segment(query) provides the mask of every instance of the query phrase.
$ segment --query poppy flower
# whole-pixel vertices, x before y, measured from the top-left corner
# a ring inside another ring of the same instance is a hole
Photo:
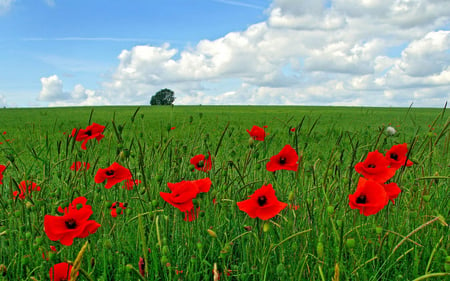
[[[264,128],[259,127],[254,125],[251,130],[246,130],[254,140],[263,141],[264,141],[266,134]],[[266,125],[265,127],[267,127]]]
[[[210,171],[212,167],[211,155],[208,151],[208,158],[205,157],[205,155],[201,154],[195,156],[190,159],[190,164],[194,165],[194,167],[195,169],[201,171],[208,172]]]
[[[365,160],[356,164],[355,167],[356,172],[363,175],[366,179],[377,181],[375,182],[383,183],[393,177],[396,171],[397,170],[393,168],[389,168],[390,163],[378,150],[372,151],[374,152],[369,152]]]
[[[387,152],[385,156],[386,160],[389,162],[389,166],[392,168],[397,169],[406,164],[406,166],[412,166],[413,164],[407,157],[408,150],[406,142],[402,144],[400,144],[392,146]]]
[[[62,263],[55,264],[49,271],[50,280],[53,281],[65,281],[70,280],[71,271],[73,266],[68,264],[67,262],[60,262]],[[78,276],[78,271],[76,275]]]
[[[104,138],[103,132],[105,128],[105,126],[97,124],[98,123],[94,123],[91,125],[86,127],[86,129],[81,129],[77,130],[75,127],[72,132],[72,137],[76,137],[76,141],[83,141],[81,147],[84,150],[86,150],[86,144],[88,140],[96,138],[99,143],[102,138]]]
[[[299,157],[296,151],[288,144],[281,150],[278,154],[271,157],[269,162],[266,165],[266,169],[271,172],[273,172],[279,170],[288,170],[297,171],[298,167],[298,163]]]
[[[85,197],[79,197],[74,199],[70,205],[64,209],[60,206],[57,211],[65,213],[61,216],[44,215],[44,229],[47,236],[51,241],[55,241],[59,240],[61,244],[68,246],[72,245],[74,238],[84,238],[91,234],[95,233],[101,225],[94,220],[89,220],[89,217],[93,214],[92,207],[86,204],[87,200]]]
[[[392,182],[393,183],[385,184],[383,185],[387,195],[390,201],[394,204],[395,204],[394,198],[395,200],[401,192],[401,190],[396,183]]]
[[[141,180],[135,179],[137,180],[132,179],[128,179],[124,182],[126,183],[121,187],[126,189],[128,190],[132,190],[134,186],[136,186],[141,183]]]
[[[275,195],[275,191],[270,183],[269,185],[264,185],[258,189],[251,195],[249,199],[243,201],[237,202],[237,205],[240,210],[246,212],[252,219],[257,217],[263,220],[267,220],[272,218],[278,214],[282,210],[287,207],[287,203],[280,202]]]
[[[70,168],[72,170],[79,171],[81,168],[82,167],[86,170],[90,169],[90,163],[83,162],[77,161],[78,162],[73,162],[73,163]]]
[[[387,205],[389,198],[387,193],[383,185],[373,180],[367,179],[360,177],[355,193],[349,195],[349,204],[352,209],[359,209],[360,213],[366,216],[372,215],[377,213]]]
[[[118,202],[114,202],[110,208],[111,212],[111,216],[115,218],[118,215],[117,210],[119,208],[121,209],[119,214],[123,214],[123,210],[125,210],[127,204],[126,203]]]
[[[296,128],[294,127],[293,126],[290,130],[291,132],[295,132]]]
[[[103,169],[104,168],[100,168],[97,172],[94,179],[96,183],[101,183],[107,180],[107,182],[105,186],[105,188],[109,189],[110,188],[114,185],[122,181],[127,180],[132,178],[131,172],[126,168],[115,162],[112,165],[107,168]]]
[[[19,185],[20,193],[19,195],[19,191],[15,191],[14,190],[13,195],[15,199],[18,195],[19,197],[19,198],[23,200],[28,194],[31,198],[31,191],[40,191],[41,188],[36,183],[29,181],[21,181]]]
[[[2,180],[3,178],[3,173],[6,168],[6,166],[4,165],[0,165],[0,184],[3,184]]]
[[[176,183],[167,183],[168,186],[172,193],[160,192],[160,196],[168,203],[177,208],[182,212],[187,212],[194,208],[192,200],[196,197],[198,193],[203,192],[209,192],[212,181],[208,178],[201,179],[192,181],[183,181]]]

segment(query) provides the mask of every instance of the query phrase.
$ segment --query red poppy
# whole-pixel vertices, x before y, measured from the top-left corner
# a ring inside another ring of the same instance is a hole
[[[271,172],[273,172],[279,170],[288,170],[297,171],[298,167],[299,156],[298,155],[296,151],[288,144],[281,150],[278,154],[271,157],[269,162],[266,165],[266,169]]]
[[[176,127],[171,127],[170,130],[172,130],[176,129]]]
[[[121,187],[124,188],[128,190],[132,190],[134,186],[136,186],[141,183],[141,180],[128,179],[124,182],[126,183]]]
[[[3,184],[2,179],[3,181],[3,173],[6,168],[6,166],[4,165],[0,165],[0,184]]]
[[[269,185],[264,185],[258,189],[251,195],[249,199],[243,201],[237,202],[237,205],[240,210],[246,212],[252,219],[257,217],[263,220],[267,220],[272,218],[278,214],[282,209],[286,208],[287,204],[279,201],[275,195],[275,191],[270,183]]]
[[[212,181],[208,178],[198,180],[190,181],[183,181],[176,183],[167,183],[168,186],[172,193],[160,192],[160,196],[167,202],[173,206],[177,208],[182,212],[187,212],[194,208],[192,200],[196,197],[198,193],[203,192],[209,192]]]
[[[264,141],[266,134],[264,129],[260,127],[256,126],[253,126],[251,130],[246,130],[254,140],[263,141]],[[265,128],[268,126],[264,126]]]
[[[72,269],[72,265],[70,265],[66,262],[60,262],[62,263],[55,264],[49,271],[50,280],[53,281],[65,281],[70,280],[71,271]],[[76,275],[78,276],[78,271]]]
[[[97,172],[94,179],[96,183],[101,183],[107,180],[107,182],[105,186],[105,188],[109,189],[110,188],[114,185],[122,181],[131,179],[132,175],[130,171],[126,168],[115,162],[112,165],[107,168],[104,169],[100,168]]]
[[[385,184],[383,185],[387,195],[390,201],[394,204],[395,204],[394,198],[395,200],[401,192],[401,190],[396,183],[392,182],[393,183]]]
[[[111,212],[111,216],[115,218],[118,215],[117,210],[119,208],[121,209],[119,214],[123,214],[123,210],[125,210],[127,205],[126,203],[118,202],[114,202],[110,208]]]
[[[374,152],[369,152],[365,160],[356,164],[355,167],[356,172],[363,175],[366,179],[377,181],[375,182],[383,183],[385,182],[394,176],[396,169],[392,168],[389,168],[389,162],[378,150],[372,151]]]
[[[28,194],[31,198],[31,191],[40,191],[41,188],[36,183],[29,181],[21,181],[19,185],[20,193],[19,195],[19,191],[15,191],[14,190],[13,195],[15,199],[18,195],[19,197],[19,198],[23,200]]]
[[[190,161],[191,164],[194,165],[195,169],[201,171],[208,172],[210,171],[212,167],[211,155],[208,151],[208,158],[207,158],[202,154],[197,155],[191,158]]]
[[[296,128],[294,127],[290,129],[291,132],[295,132]]]
[[[46,234],[50,240],[55,241],[59,240],[61,244],[68,246],[72,245],[74,238],[84,238],[91,234],[96,232],[101,225],[94,220],[89,220],[89,217],[93,214],[92,207],[86,204],[87,200],[85,197],[79,197],[74,199],[70,205],[64,209],[60,206],[57,211],[65,213],[61,216],[44,215],[44,229]]]
[[[408,150],[406,142],[402,144],[400,144],[392,146],[387,152],[385,157],[387,161],[388,161],[391,168],[397,169],[406,164],[406,166],[412,166],[413,164],[407,157]]]
[[[367,179],[360,177],[355,193],[349,195],[349,204],[352,209],[359,209],[360,213],[366,216],[375,214],[386,206],[389,200],[388,196],[383,185],[373,180]]]
[[[105,126],[97,124],[98,123],[94,123],[91,125],[86,127],[86,129],[81,129],[77,130],[75,127],[72,132],[72,137],[76,137],[76,141],[83,141],[81,147],[84,150],[88,149],[86,147],[86,145],[87,141],[91,139],[97,139],[98,143],[104,137],[103,132],[105,128]]]
[[[83,162],[77,161],[78,162],[73,162],[73,163],[70,168],[72,170],[79,171],[81,168],[82,167],[86,170],[90,169],[90,163]]]

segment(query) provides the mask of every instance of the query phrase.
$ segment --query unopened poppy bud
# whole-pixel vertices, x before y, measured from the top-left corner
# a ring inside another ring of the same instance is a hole
[[[383,230],[382,226],[376,226],[375,228],[376,234],[381,234]]]
[[[208,234],[212,237],[215,238],[217,238],[217,236],[216,232],[211,229],[207,229]]]
[[[26,239],[30,239],[32,235],[31,232],[26,232],[25,235]]]
[[[169,254],[169,247],[166,245],[165,244],[162,248],[162,254],[165,255]]]
[[[269,232],[267,231],[271,230],[271,224],[267,222],[265,222],[263,226],[263,231],[265,232]]]
[[[170,261],[169,260],[167,256],[163,255],[161,258],[161,263],[165,265],[166,264]]]
[[[334,206],[331,206],[331,205],[327,207],[327,213],[330,215],[334,213]]]
[[[199,242],[198,241],[196,245],[198,250],[202,250],[203,246],[203,244]]]
[[[317,250],[317,254],[319,258],[322,258],[324,253],[324,246],[322,242],[318,242],[316,249]]]
[[[158,205],[158,201],[155,199],[152,200],[152,205],[153,207],[157,207]]]
[[[37,245],[41,245],[43,241],[43,237],[40,236],[35,238],[35,242]]]
[[[355,239],[353,238],[348,238],[346,242],[346,246],[351,249],[355,247],[356,243]]]
[[[292,202],[295,198],[295,193],[292,191],[291,191],[288,196],[288,200]]]
[[[253,147],[254,143],[254,140],[251,136],[248,141],[249,146],[252,147]]]
[[[103,244],[104,248],[109,249],[113,248],[112,247],[112,241],[109,239],[104,239]]]
[[[338,227],[341,227],[343,222],[341,221],[343,220],[336,220],[336,223]]]
[[[133,266],[131,264],[127,264],[125,267],[125,268],[127,272],[131,272],[133,270]]]
[[[27,201],[25,205],[27,209],[32,209],[34,206],[31,202]]]
[[[450,256],[446,256],[444,266],[446,272],[450,272]]]
[[[280,263],[276,268],[277,275],[280,276],[284,276],[286,274],[286,270],[284,264],[282,263]]]
[[[423,197],[422,197],[425,202],[429,202],[431,198],[431,195],[427,194],[428,195],[423,195]]]

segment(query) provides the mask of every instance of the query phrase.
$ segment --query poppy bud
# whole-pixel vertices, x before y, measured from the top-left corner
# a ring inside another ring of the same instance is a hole
[[[382,226],[376,226],[375,228],[376,234],[381,234],[383,230]]]
[[[28,201],[27,200],[26,204],[25,204],[27,209],[32,209],[34,205],[32,203]]]
[[[251,136],[248,141],[249,146],[252,147],[254,146],[254,140]]]
[[[32,235],[31,232],[26,232],[25,235],[26,239],[30,239]]]
[[[429,202],[431,198],[431,195],[427,194],[428,195],[423,195],[423,197],[422,197],[425,202]]]
[[[341,221],[343,220],[336,220],[336,223],[338,227],[341,227],[343,222]]]
[[[158,205],[158,201],[155,199],[152,200],[152,205],[153,207],[157,207]]]
[[[41,245],[43,241],[43,237],[39,236],[35,238],[35,242],[37,245]]]
[[[204,245],[200,242],[196,242],[198,243],[196,245],[198,250],[202,250],[203,246]]]
[[[7,268],[4,264],[0,264],[0,272],[2,276],[5,276],[7,272]]]
[[[331,215],[334,213],[334,207],[330,205],[330,206],[327,207],[327,212],[330,216]]]
[[[280,276],[280,277],[285,275],[286,274],[286,270],[284,264],[282,263],[280,263],[276,268],[277,275]]]
[[[50,252],[48,255],[49,261],[51,262],[55,262],[57,257],[56,253],[54,252]]]
[[[322,242],[318,242],[316,249],[317,250],[317,254],[319,258],[323,258],[324,250],[324,246]]]
[[[169,247],[166,245],[165,244],[162,248],[162,254],[165,255],[169,254]]]
[[[170,261],[169,260],[167,256],[163,255],[161,258],[161,263],[165,265],[166,264]]]
[[[127,272],[131,272],[133,268],[134,267],[130,264],[127,264],[125,267],[125,268]]]
[[[271,230],[271,224],[267,222],[265,222],[263,226],[263,231],[265,232],[269,232],[267,231]]]
[[[295,198],[295,193],[292,191],[291,191],[288,196],[288,200],[292,202]]]
[[[112,241],[109,239],[104,239],[103,244],[104,248],[109,249],[113,248],[112,247]]]
[[[217,236],[216,232],[211,229],[207,229],[208,234],[212,237],[215,238],[217,238]]]
[[[346,246],[351,249],[355,247],[356,243],[355,239],[353,238],[348,238],[346,242]]]
[[[191,171],[195,171],[195,165],[191,164],[189,166],[189,170]]]
[[[450,272],[450,256],[446,256],[444,266],[446,272]]]

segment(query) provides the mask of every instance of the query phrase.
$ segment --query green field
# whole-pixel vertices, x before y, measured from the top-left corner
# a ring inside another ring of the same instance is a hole
[[[449,185],[450,181],[450,119],[445,109],[404,108],[329,107],[272,106],[147,106],[143,107],[99,107],[23,109],[0,109],[0,165],[6,165],[0,190],[0,280],[49,280],[49,270],[56,263],[80,260],[78,280],[214,280],[214,267],[220,274],[220,280],[406,280],[446,280],[450,275],[450,239],[449,235],[450,207]],[[408,143],[408,156],[414,165],[400,168],[390,182],[396,182],[402,191],[394,203],[390,203],[375,215],[365,216],[349,207],[349,195],[355,192],[360,176],[353,167],[375,149],[383,153],[394,145]],[[97,231],[84,238],[75,238],[70,247],[49,239],[44,230],[44,215],[58,216],[58,206],[66,207],[78,196],[86,197],[93,213],[90,219],[102,224]],[[167,184],[202,179],[207,177],[213,182],[210,191],[198,195],[194,203],[201,211],[196,221],[184,221],[185,215],[161,198],[160,192],[170,192]],[[270,220],[253,219],[239,209],[236,203],[247,199],[256,189],[271,183],[278,199],[290,205]],[[142,182],[131,190],[123,189],[121,182],[108,189],[93,180],[98,170],[110,166],[114,161],[131,170],[133,178]],[[284,170],[268,172],[265,164],[286,145],[290,144],[302,158],[297,172]],[[89,140],[85,151],[71,134],[73,128],[85,128],[94,122],[106,126],[103,140]],[[213,168],[207,173],[193,169],[189,161],[196,154],[212,155]],[[40,191],[33,191],[23,199],[13,196],[21,181],[33,181],[40,187]],[[253,125],[267,126],[265,141],[253,141],[247,132]],[[128,203],[123,214],[112,218],[110,208],[113,202]],[[75,161],[90,162],[90,170],[71,171],[70,167]],[[392,126],[398,132],[392,137],[385,133],[386,126]],[[139,273],[139,259],[145,261],[143,276]],[[57,247],[54,253],[49,246]]]

